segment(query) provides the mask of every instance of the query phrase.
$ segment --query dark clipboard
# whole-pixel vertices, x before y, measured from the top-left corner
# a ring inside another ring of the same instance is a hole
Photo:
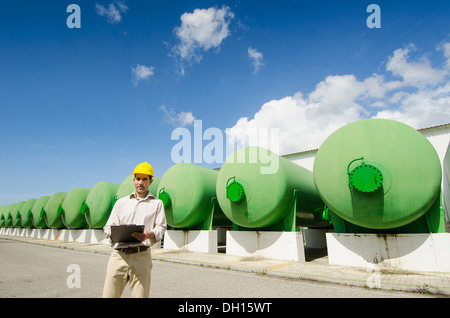
[[[122,225],[111,225],[111,234],[110,238],[113,243],[126,242],[140,242],[139,240],[131,235],[134,232],[141,232],[141,234],[144,230],[144,225],[126,224]]]

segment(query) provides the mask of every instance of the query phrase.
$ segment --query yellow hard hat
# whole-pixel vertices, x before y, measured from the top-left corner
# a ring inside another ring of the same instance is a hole
[[[152,177],[154,177],[154,172],[152,166],[146,162],[144,162],[139,164],[135,167],[135,168],[132,174],[135,176],[137,174],[144,174],[149,175]]]

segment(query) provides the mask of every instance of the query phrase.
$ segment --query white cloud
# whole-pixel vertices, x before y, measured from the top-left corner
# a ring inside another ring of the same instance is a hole
[[[423,89],[413,93],[401,92],[398,98],[399,107],[397,108],[383,110],[377,113],[374,117],[392,119],[400,121],[417,128],[423,128],[450,122],[450,83],[443,84],[433,89]]]
[[[119,1],[114,1],[117,5],[120,11],[124,12],[124,13],[129,9],[123,2]]]
[[[132,66],[132,71],[133,83],[136,87],[139,82],[139,81],[147,79],[151,76],[154,75],[154,67],[150,66],[151,67],[148,67],[144,65],[137,64],[137,65],[134,69]]]
[[[417,129],[450,122],[450,85],[449,81],[450,69],[450,42],[439,47],[446,59],[442,67],[434,68],[426,57],[421,57],[416,61],[409,61],[408,53],[415,47],[411,45],[403,49],[396,50],[388,59],[385,69],[402,79],[387,81],[383,75],[375,74],[361,81],[351,74],[347,75],[335,75],[327,76],[324,80],[317,84],[313,91],[306,95],[301,92],[265,103],[252,118],[240,118],[234,126],[226,131],[231,140],[235,140],[242,145],[247,135],[256,130],[279,128],[279,153],[284,154],[318,148],[325,139],[337,129],[353,121],[373,117],[394,119],[410,125]],[[262,140],[256,143],[263,144],[267,141]]]
[[[175,57],[180,59],[182,68],[181,73],[184,73],[184,62],[200,61],[202,57],[201,52],[210,50],[212,48],[219,48],[224,39],[228,37],[230,33],[229,28],[229,24],[234,17],[234,13],[230,11],[230,7],[224,6],[220,9],[213,7],[206,9],[196,9],[191,13],[183,13],[181,17],[181,25],[175,28],[175,33],[180,43],[171,50]]]
[[[96,12],[99,16],[105,16],[107,20],[108,23],[112,24],[116,24],[122,21],[122,17],[121,12],[124,13],[129,9],[123,2],[116,0],[114,0],[106,9],[106,7],[97,3],[96,4],[95,6]]]
[[[263,54],[255,49],[254,49],[251,47],[249,47],[248,50],[248,55],[252,61],[252,63],[254,70],[253,74],[257,74],[260,69],[263,65],[263,61],[262,63],[263,58]]]
[[[450,43],[444,43],[438,47],[438,49],[443,51],[444,56],[447,60],[446,61],[446,68],[450,68]]]
[[[166,121],[171,124],[175,127],[183,127],[189,125],[190,125],[194,122],[195,118],[195,116],[193,116],[192,112],[181,112],[177,113],[173,108],[162,105],[161,107],[160,105],[160,110],[164,112],[164,116]]]
[[[394,74],[403,78],[403,83],[406,85],[420,86],[427,85],[433,85],[442,81],[446,74],[444,70],[436,69],[431,66],[430,62],[426,56],[422,56],[419,61],[408,62],[409,53],[416,50],[415,46],[412,44],[403,49],[397,49],[389,59],[386,69]]]

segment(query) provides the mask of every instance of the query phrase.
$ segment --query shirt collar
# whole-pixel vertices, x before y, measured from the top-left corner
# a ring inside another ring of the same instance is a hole
[[[140,198],[135,195],[135,192],[131,193],[129,196],[130,199],[136,198],[139,202],[140,201],[146,200],[150,198],[155,198],[155,197],[149,190],[147,194],[144,198]]]

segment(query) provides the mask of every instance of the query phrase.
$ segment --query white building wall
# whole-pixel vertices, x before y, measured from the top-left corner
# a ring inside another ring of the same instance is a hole
[[[450,141],[450,124],[440,126],[419,130],[430,142],[434,146],[442,164]]]
[[[286,156],[282,156],[289,160],[311,171],[313,171],[314,160],[317,153],[318,149],[317,149],[309,151],[305,152],[304,152],[290,156],[290,155]]]

